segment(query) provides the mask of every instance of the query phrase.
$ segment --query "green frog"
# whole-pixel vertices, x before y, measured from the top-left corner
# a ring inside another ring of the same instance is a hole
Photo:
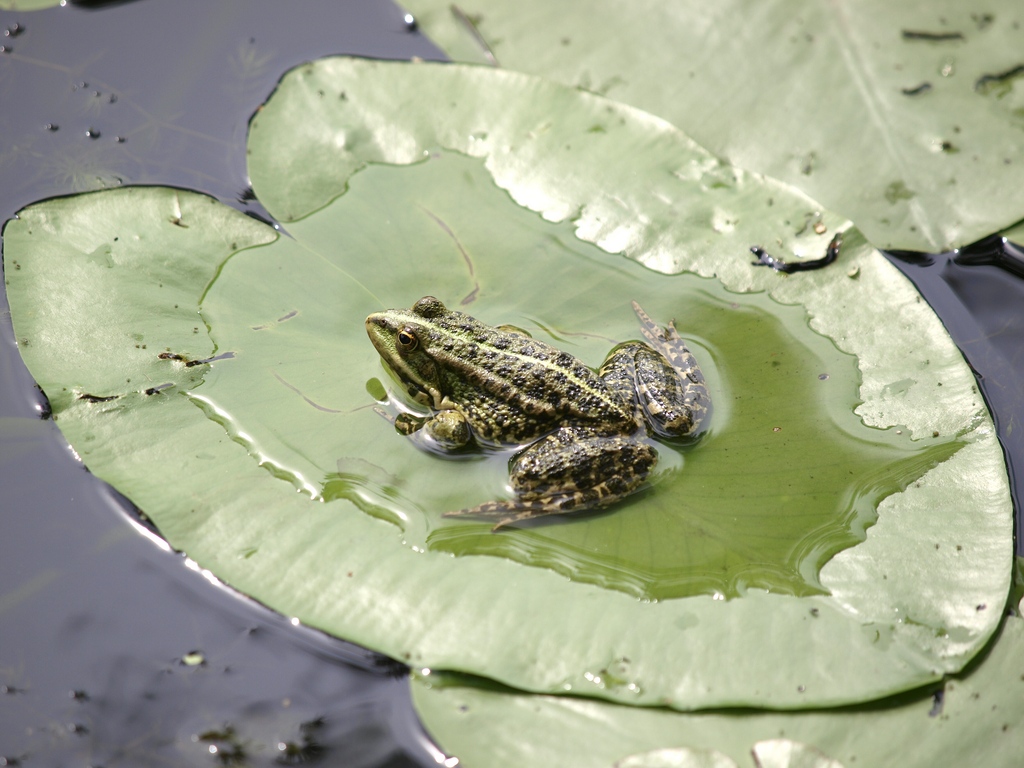
[[[607,506],[625,497],[642,485],[657,463],[657,453],[646,437],[696,437],[707,427],[712,405],[700,367],[672,324],[663,330],[633,301],[646,342],[627,342],[613,349],[597,372],[572,356],[511,326],[491,327],[461,312],[448,309],[439,299],[427,295],[408,309],[394,309],[372,314],[365,320],[369,338],[392,374],[414,400],[429,409],[429,415],[400,414],[392,423],[404,436],[419,432],[438,450],[449,453],[475,445],[480,447],[521,446],[510,462],[510,484],[515,497],[445,514],[493,520],[494,530],[528,518]]]

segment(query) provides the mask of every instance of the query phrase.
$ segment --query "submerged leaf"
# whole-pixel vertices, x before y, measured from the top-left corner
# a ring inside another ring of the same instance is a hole
[[[971,376],[936,318],[892,267],[849,229],[839,268],[787,277],[751,266],[747,249],[754,237],[780,252],[810,254],[826,240],[809,221],[845,224],[779,183],[729,169],[662,121],[590,95],[522,76],[481,69],[332,59],[291,72],[252,124],[251,173],[257,194],[287,227],[288,237],[198,195],[163,189],[121,189],[32,206],[4,231],[12,314],[25,360],[51,399],[58,423],[89,467],[137,503],[176,547],[232,585],[271,607],[420,667],[468,670],[524,688],[686,708],[735,704],[798,707],[854,701],[909,687],[962,667],[997,626],[997,606],[1007,592],[1011,546],[1009,500],[1001,455]],[[639,337],[630,299],[690,339],[716,398],[711,431],[695,445],[658,445],[664,471],[649,490],[615,509],[491,535],[482,523],[442,518],[443,512],[502,495],[508,455],[471,453],[451,462],[420,451],[374,412],[384,372],[363,330],[363,317],[382,306],[406,306],[431,293],[491,324],[515,324],[596,366],[616,342]]]

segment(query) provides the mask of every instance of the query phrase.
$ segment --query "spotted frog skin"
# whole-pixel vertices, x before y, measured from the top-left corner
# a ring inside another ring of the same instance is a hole
[[[393,421],[398,431],[409,436],[420,429],[442,451],[454,451],[470,446],[527,446],[510,461],[510,484],[516,498],[489,502],[446,514],[491,519],[495,529],[533,517],[605,506],[626,497],[645,481],[657,462],[657,452],[644,438],[649,437],[692,437],[701,434],[710,416],[711,402],[699,365],[672,325],[663,330],[633,301],[647,343],[630,342],[614,348],[597,373],[572,356],[509,326],[493,327],[445,306],[439,299],[427,295],[408,309],[394,309],[372,314],[365,320],[369,338],[387,366],[413,399],[431,410],[428,416],[400,415]]]

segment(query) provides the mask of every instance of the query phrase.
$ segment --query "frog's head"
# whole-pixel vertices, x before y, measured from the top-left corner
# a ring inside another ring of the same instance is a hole
[[[366,319],[365,324],[370,340],[393,375],[406,389],[410,396],[416,401],[439,410],[450,406],[441,388],[441,377],[439,367],[431,351],[440,334],[436,323],[450,313],[441,301],[429,295],[416,302],[411,309],[393,309],[371,314]]]

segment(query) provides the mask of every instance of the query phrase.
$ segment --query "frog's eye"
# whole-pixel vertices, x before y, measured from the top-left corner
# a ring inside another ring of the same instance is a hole
[[[418,345],[418,340],[412,328],[406,327],[398,331],[396,338],[398,349],[403,352],[410,352],[416,349]]]

